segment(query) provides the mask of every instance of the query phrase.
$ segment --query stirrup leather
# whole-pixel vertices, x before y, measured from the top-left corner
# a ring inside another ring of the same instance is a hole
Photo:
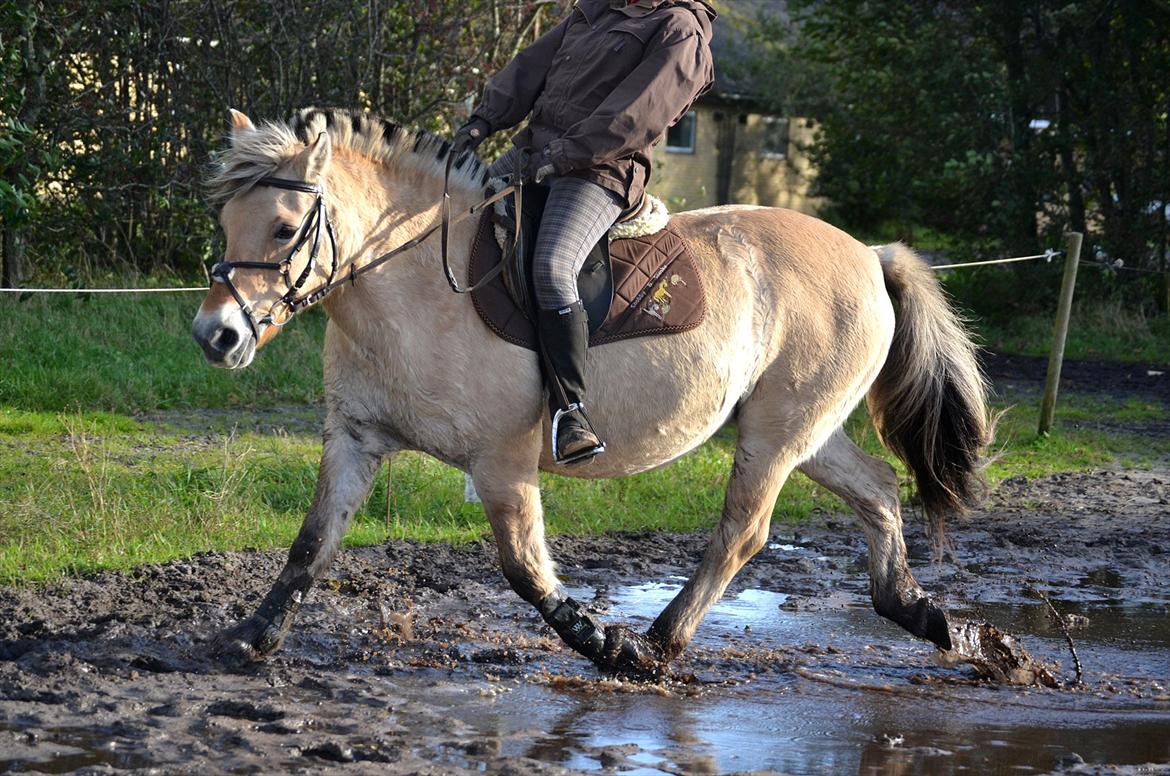
[[[606,447],[605,443],[600,440],[584,412],[584,406],[582,402],[572,403],[562,409],[557,409],[551,419],[551,449],[555,464],[568,464],[589,459],[605,451]],[[558,434],[562,417],[575,412],[582,425],[586,429],[598,439],[598,444],[594,446],[565,457],[561,457],[558,444]]]

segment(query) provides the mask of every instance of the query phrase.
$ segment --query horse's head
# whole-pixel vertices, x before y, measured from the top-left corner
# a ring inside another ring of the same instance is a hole
[[[213,196],[217,193],[223,203],[219,219],[227,241],[223,259],[212,268],[212,285],[193,322],[193,335],[211,366],[240,369],[250,364],[257,349],[272,339],[293,313],[312,302],[311,292],[328,284],[336,268],[336,249],[324,199],[323,182],[331,157],[331,139],[324,131],[307,144],[269,124],[257,129],[246,115],[232,110],[230,145],[219,157],[219,166],[211,182]]]

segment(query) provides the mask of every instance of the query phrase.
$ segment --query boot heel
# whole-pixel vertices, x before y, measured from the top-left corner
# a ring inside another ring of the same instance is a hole
[[[550,445],[553,452],[554,462],[560,466],[589,460],[606,450],[606,446],[598,437],[588,420],[582,404],[575,403],[564,409],[559,409],[553,414],[551,422]],[[568,443],[573,447],[562,453],[561,434],[563,427],[567,435],[580,437],[579,442],[583,445],[579,447],[573,444],[574,440],[570,439]],[[562,425],[563,420],[569,421]]]

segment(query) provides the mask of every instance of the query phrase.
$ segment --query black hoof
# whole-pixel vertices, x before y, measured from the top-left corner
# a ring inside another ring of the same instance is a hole
[[[948,650],[952,648],[949,624],[945,612],[925,599],[920,599],[920,603],[925,602],[926,606],[926,624],[922,636],[944,650]]]
[[[269,657],[279,649],[287,632],[265,619],[254,616],[247,620],[219,633],[212,643],[212,653],[228,664],[236,664],[244,662],[259,662]]]
[[[605,646],[603,655],[599,665],[604,669],[621,676],[644,680],[659,680],[665,675],[666,663],[659,648],[647,637],[629,630],[624,625],[608,625],[605,630]]]
[[[899,602],[892,605],[883,605],[875,600],[875,611],[899,625],[914,635],[930,641],[942,649],[950,650],[952,646],[949,624],[946,616],[942,609],[933,604],[928,597],[922,596],[913,605],[905,606]]]

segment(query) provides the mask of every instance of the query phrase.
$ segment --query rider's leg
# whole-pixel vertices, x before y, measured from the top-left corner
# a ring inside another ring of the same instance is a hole
[[[537,322],[550,394],[554,458],[565,463],[589,458],[603,450],[604,446],[590,425],[584,413],[585,386],[584,372],[588,342],[588,323],[585,311],[578,297],[576,283],[577,276],[592,247],[602,238],[620,214],[623,207],[617,195],[596,184],[575,177],[560,177],[552,180],[534,252],[533,276],[538,309]]]

